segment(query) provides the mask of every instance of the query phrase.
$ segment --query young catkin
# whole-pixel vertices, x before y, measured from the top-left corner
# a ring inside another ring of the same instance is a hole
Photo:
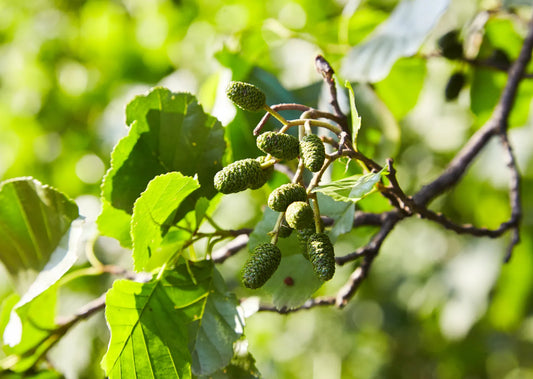
[[[288,206],[292,203],[296,201],[307,201],[307,196],[306,189],[302,186],[298,184],[289,183],[281,186],[275,189],[270,195],[268,199],[268,206],[273,210],[279,212],[285,212]]]
[[[269,154],[281,160],[291,160],[296,158],[299,154],[299,142],[297,138],[284,133],[270,132],[265,132],[258,136],[256,143],[258,148],[267,154]]]
[[[240,192],[249,188],[258,188],[266,182],[260,162],[254,159],[249,158],[247,159],[239,160],[225,167],[216,174],[214,178],[214,183],[215,189],[225,194]]]
[[[285,218],[289,226],[294,229],[300,230],[312,227],[314,223],[314,216],[313,211],[310,205],[306,202],[301,201],[297,201],[292,203],[287,207],[286,211]]]
[[[266,103],[266,97],[263,91],[251,84],[232,80],[226,90],[226,95],[234,104],[244,110],[255,112],[261,110]]]
[[[249,188],[253,189],[257,189],[263,186],[271,177],[274,171],[274,166],[272,165],[266,168],[262,168],[262,175],[259,177],[257,182],[251,183],[250,182]],[[267,161],[266,156],[261,156],[255,159],[261,164],[265,163]]]
[[[324,233],[315,233],[309,237],[307,245],[307,250],[310,262],[311,262],[315,273],[321,280],[326,281],[331,279],[335,272],[335,261],[334,248],[328,236]]]
[[[320,138],[314,134],[304,136],[300,142],[300,155],[304,162],[305,167],[312,172],[316,172],[320,170],[323,165],[325,158],[325,148],[323,143]]]
[[[253,289],[261,287],[273,274],[279,265],[281,260],[281,252],[277,246],[271,243],[264,243],[257,246],[252,252],[248,260],[245,264],[242,271],[242,281],[245,287]]]
[[[307,247],[308,241],[310,236],[316,233],[314,227],[312,228],[308,228],[300,230],[297,231],[297,237],[300,247],[302,255],[307,259],[309,259],[308,252],[308,245]]]

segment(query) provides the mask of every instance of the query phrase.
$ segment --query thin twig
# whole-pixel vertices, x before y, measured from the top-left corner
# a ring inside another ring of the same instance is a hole
[[[328,86],[330,91],[330,104],[334,110],[335,114],[339,119],[339,124],[345,133],[346,132],[350,137],[349,140],[351,140],[351,131],[349,130],[347,118],[345,114],[342,111],[339,105],[337,95],[337,91],[334,76],[334,71],[330,64],[323,56],[317,55],[315,59],[315,66],[317,70],[321,75]]]

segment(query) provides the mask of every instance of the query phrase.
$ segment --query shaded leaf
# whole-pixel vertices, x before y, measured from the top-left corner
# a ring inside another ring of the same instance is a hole
[[[337,201],[356,202],[366,196],[374,190],[375,184],[379,182],[384,174],[388,174],[384,167],[383,169],[376,173],[372,173],[361,175],[355,175],[335,181],[330,183],[315,187],[312,192],[319,192],[332,198]]]
[[[317,197],[321,215],[331,217],[334,221],[333,227],[331,229],[328,234],[332,243],[334,243],[340,235],[347,233],[352,230],[355,210],[355,202],[349,202],[337,201],[332,198],[321,193],[317,193]]]
[[[237,313],[236,306],[238,303],[234,295],[225,294],[227,290],[223,279],[215,269],[211,286],[211,291],[206,301],[202,316],[195,334],[195,338],[194,347],[192,351],[192,370],[195,375],[208,375],[225,366],[230,362],[233,356],[233,344],[239,338],[242,333],[243,321]]]
[[[264,212],[261,220],[256,225],[252,233],[250,234],[248,244],[249,251],[252,251],[257,245],[271,241],[271,237],[269,234],[272,230],[280,213],[273,210],[267,207]],[[283,256],[295,254],[299,254],[299,244],[295,233],[293,233],[287,238],[279,238],[277,245],[281,251]]]
[[[18,282],[19,287],[28,284],[22,282],[34,279],[30,273],[40,271],[46,264],[73,220],[78,217],[78,208],[76,204],[60,192],[32,178],[19,178],[2,182],[0,189],[0,259],[8,271]]]
[[[386,21],[381,24],[363,43],[353,48],[347,55],[342,64],[341,71],[343,76],[351,81],[368,82],[376,82],[385,78],[389,73],[395,62],[402,57],[410,56],[416,53],[427,36],[449,5],[449,0],[437,0],[433,1],[419,0],[402,0],[394,10]]]
[[[226,367],[216,372],[209,376],[209,378],[216,379],[259,379],[261,376],[255,364],[255,360],[252,355],[249,353],[243,356],[237,356],[233,358],[230,364]],[[199,377],[202,379],[207,377]]]
[[[294,254],[287,256],[283,256],[280,265],[276,271],[263,287],[267,293],[272,294],[272,301],[275,307],[279,309],[286,308],[295,308],[305,303],[317,289],[319,289],[323,283],[314,273],[311,263],[304,258],[302,254]]]
[[[169,227],[166,223],[172,218],[181,204],[193,191],[197,190],[200,186],[197,180],[177,172],[173,172],[158,176],[151,180],[146,189],[137,200],[134,205],[131,228],[131,232],[133,244],[133,252],[134,266],[137,271],[149,271],[162,266],[190,235],[190,233],[181,233],[183,238],[173,238],[173,244],[176,248],[171,248],[166,244],[167,249],[161,249],[162,242]]]

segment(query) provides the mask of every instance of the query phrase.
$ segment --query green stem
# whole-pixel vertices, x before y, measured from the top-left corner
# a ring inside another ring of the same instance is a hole
[[[310,198],[312,201],[313,210],[314,216],[315,226],[315,230],[318,234],[319,233],[323,232],[323,225],[321,221],[320,215],[320,211],[318,202],[317,197],[315,193],[314,192],[311,196],[310,194]]]
[[[96,233],[88,240],[87,241],[85,247],[85,251],[86,257],[89,262],[93,267],[97,268],[101,268],[105,265],[96,257],[94,250],[94,246],[98,237],[98,233]]]
[[[266,104],[263,107],[265,111],[266,111],[272,115],[274,117],[281,123],[284,125],[288,125],[288,121],[276,111]]]
[[[282,223],[283,218],[285,213],[283,212],[279,214],[279,215],[273,229],[271,233],[272,234],[271,243],[275,245],[277,244],[278,240],[279,231]]]
[[[224,229],[219,226],[211,217],[206,214],[207,215],[204,215],[205,218],[212,227],[215,228],[216,231],[223,231]]]
[[[60,279],[58,283],[59,286],[62,286],[66,284],[71,281],[84,276],[94,276],[102,274],[106,272],[102,269],[103,265],[100,266],[102,267],[93,267],[93,266],[85,268],[79,269],[77,270],[67,274]]]

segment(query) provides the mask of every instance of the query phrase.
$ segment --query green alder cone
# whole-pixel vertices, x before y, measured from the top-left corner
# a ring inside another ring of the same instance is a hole
[[[308,228],[300,230],[297,231],[297,237],[301,250],[301,252],[305,259],[309,260],[308,251],[308,246],[307,246],[309,238],[311,235],[315,234],[315,229],[314,227],[312,228]]]
[[[242,281],[244,286],[251,289],[256,289],[264,285],[269,278],[273,275],[280,263],[281,259],[281,252],[277,246],[271,243],[263,243],[256,247],[251,254],[242,271]]]
[[[268,199],[268,206],[273,210],[279,212],[285,212],[288,206],[292,203],[296,201],[307,201],[307,196],[306,189],[302,186],[298,184],[294,184],[290,183],[281,186],[275,189],[270,195]]]
[[[281,238],[288,238],[292,233],[294,229],[290,227],[284,222],[280,225],[280,228],[278,232],[278,236]]]
[[[302,138],[300,142],[300,154],[304,162],[304,166],[312,172],[316,172],[320,170],[323,165],[325,158],[325,148],[323,143],[320,138],[316,134],[311,134]]]
[[[262,174],[259,178],[257,182],[250,183],[250,184],[249,188],[253,189],[257,189],[263,186],[271,177],[274,171],[274,167],[273,165],[266,168],[262,168]],[[265,156],[261,156],[255,159],[261,164],[265,163],[267,161],[267,157]]]
[[[247,159],[239,160],[225,167],[216,174],[214,178],[214,185],[217,190],[225,194],[234,193],[246,190],[247,188],[251,188],[255,189],[261,187],[266,182],[261,165],[257,160],[249,158]]]
[[[226,91],[227,97],[236,105],[242,109],[253,112],[261,111],[266,103],[266,97],[263,91],[251,84],[237,81],[231,81]]]
[[[278,159],[291,160],[296,158],[299,154],[299,142],[297,138],[287,134],[274,132],[265,132],[258,137],[256,141],[258,148],[264,152],[273,156]]]
[[[298,230],[309,228],[314,225],[314,216],[313,211],[310,205],[306,202],[301,201],[297,201],[292,203],[287,207],[285,217],[288,224],[291,228]]]
[[[333,276],[335,272],[335,258],[333,246],[328,236],[324,233],[315,233],[309,237],[307,246],[309,259],[312,264],[315,273],[321,280],[326,281],[330,280]]]

